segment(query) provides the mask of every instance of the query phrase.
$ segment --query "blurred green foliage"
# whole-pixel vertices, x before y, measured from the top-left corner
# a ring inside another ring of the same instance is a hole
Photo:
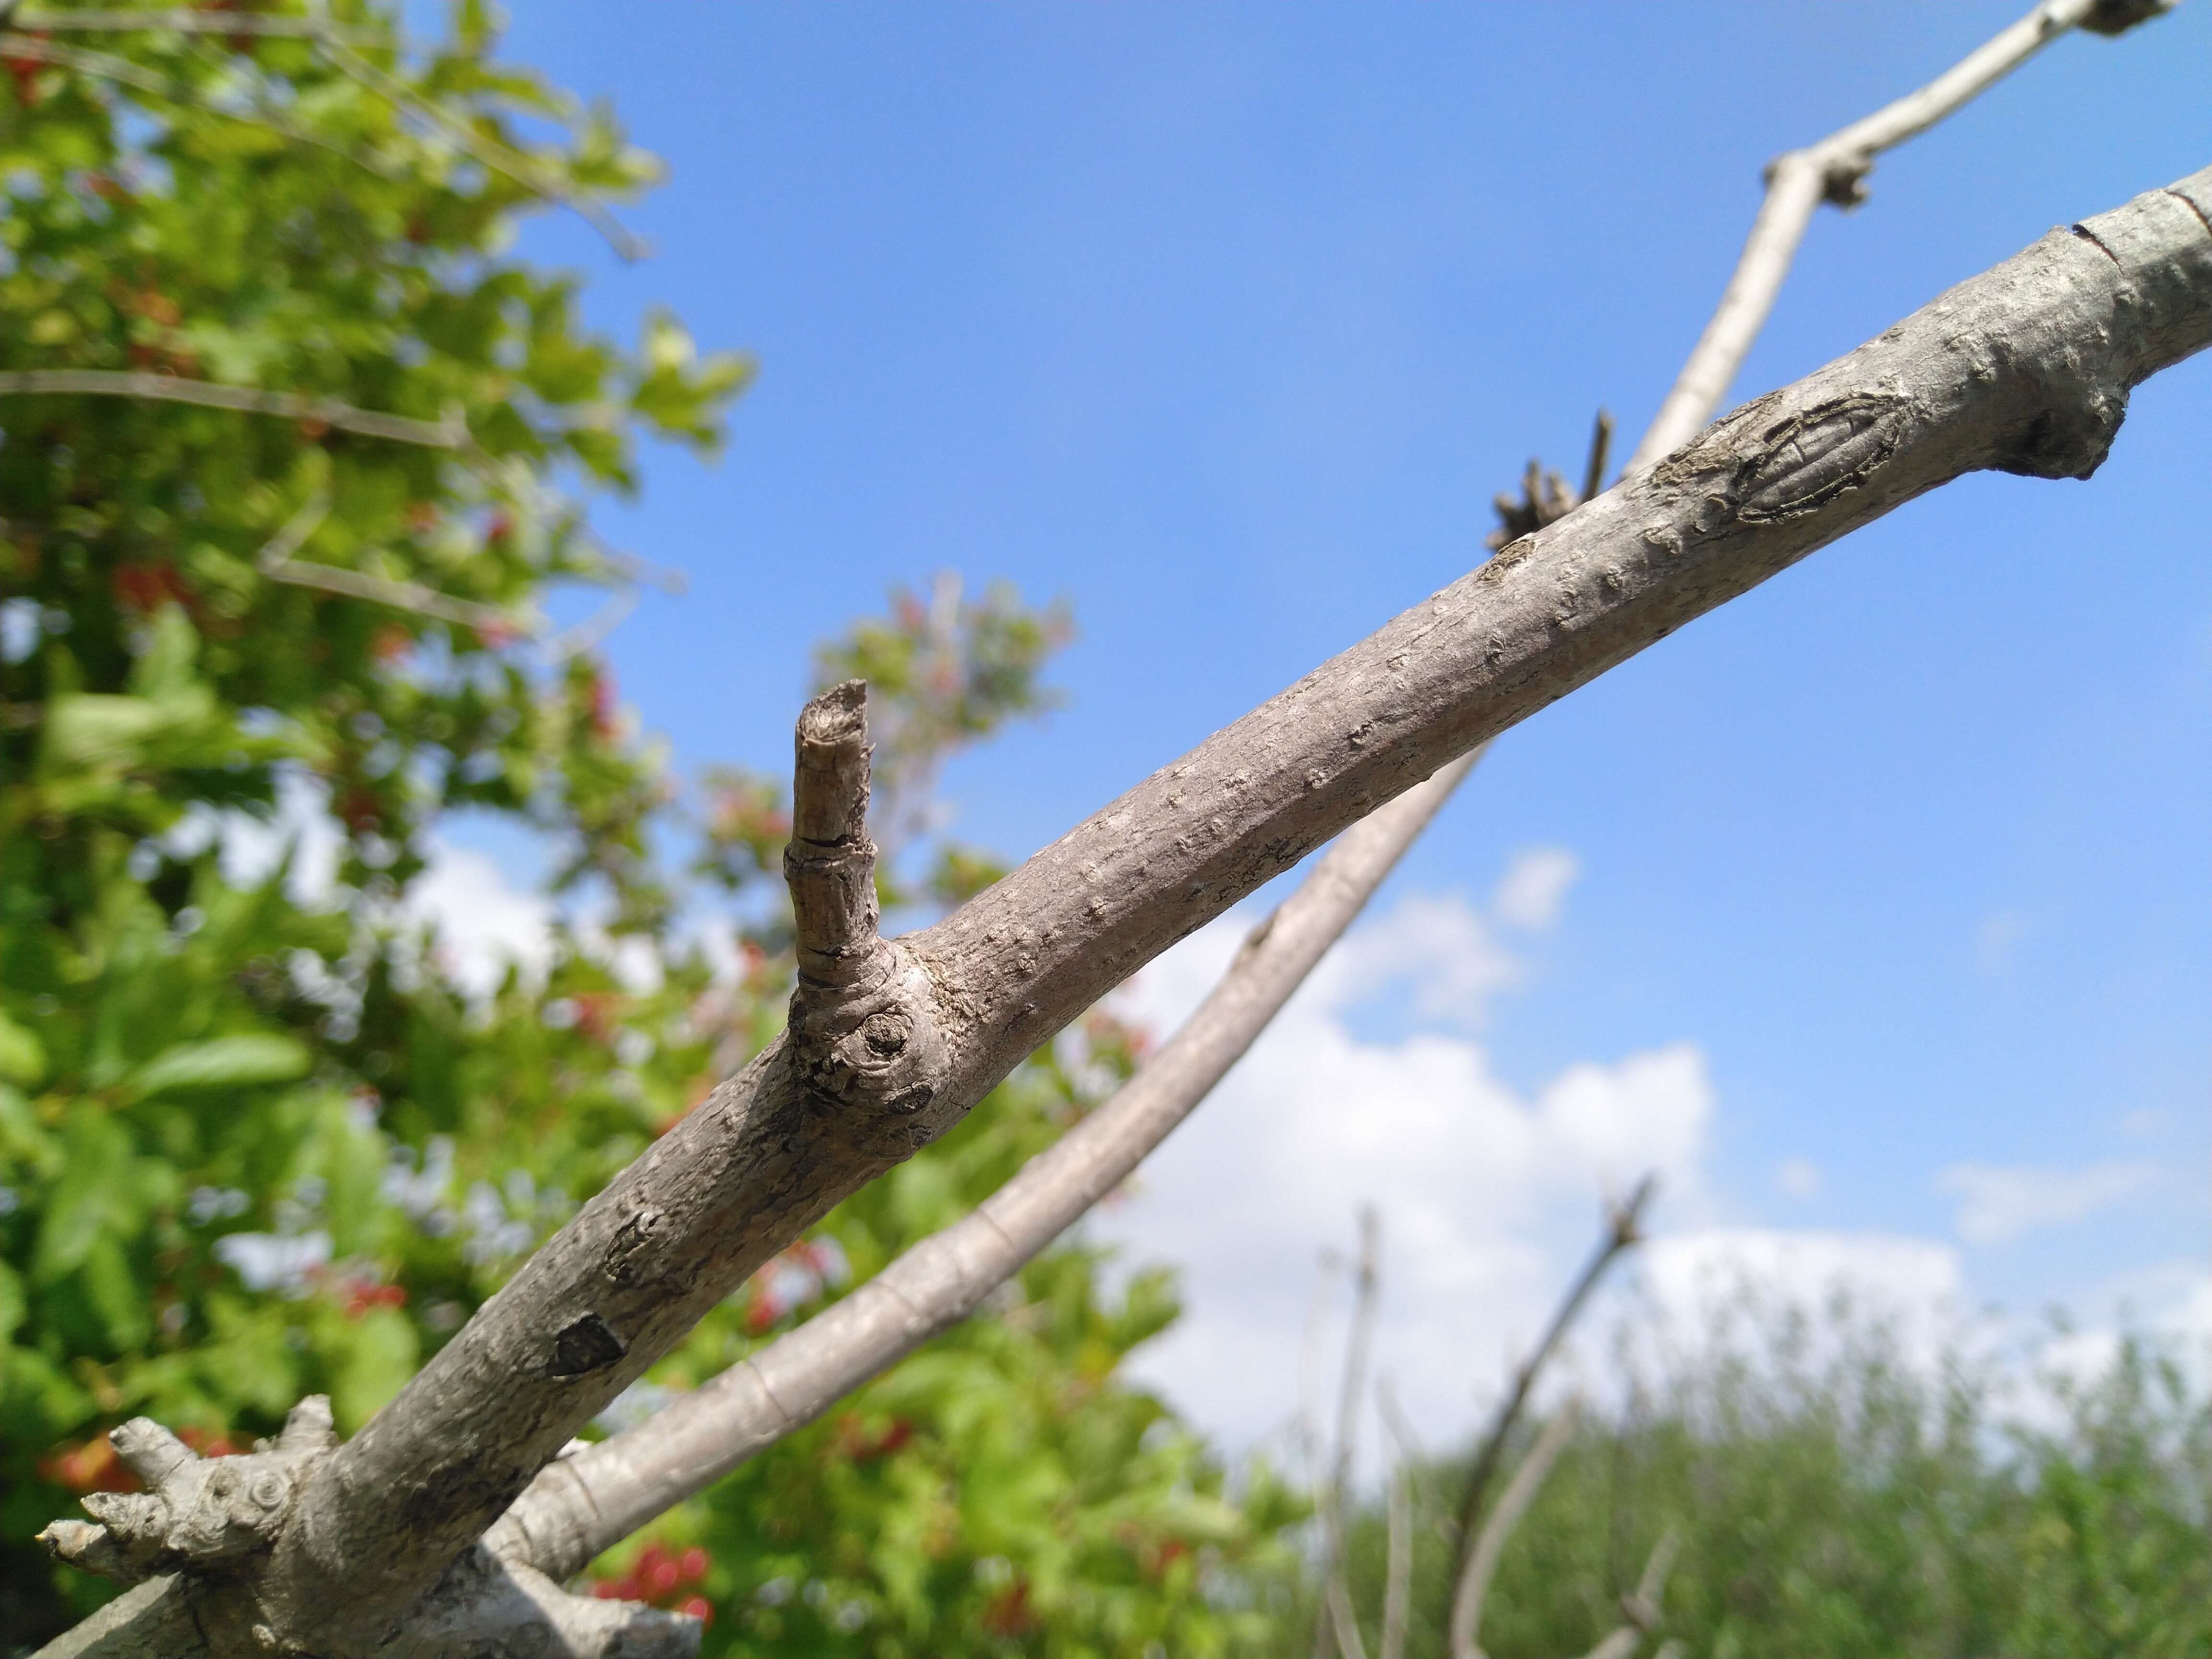
[[[687,793],[635,727],[588,639],[544,623],[549,596],[638,580],[588,529],[592,494],[632,489],[641,438],[714,448],[750,367],[657,317],[627,346],[580,325],[574,282],[508,254],[518,214],[565,202],[594,218],[655,176],[612,121],[498,59],[486,8],[458,4],[443,41],[403,51],[397,6],[337,0],[322,12],[344,39],[162,28],[74,30],[25,9],[0,46],[0,1649],[43,1639],[110,1589],[52,1566],[28,1540],[84,1492],[125,1483],[103,1431],[143,1412],[218,1452],[270,1431],[299,1395],[328,1391],[343,1430],[356,1429],[573,1209],[779,1029],[790,977],[778,858],[787,828],[781,781],[722,770]],[[1096,1256],[1069,1248],[1041,1261],[981,1316],[618,1553],[599,1580],[711,1615],[709,1652],[1207,1654],[1249,1645],[1262,1619],[1221,1590],[1232,1575],[1282,1573],[1297,1506],[1262,1477],[1233,1495],[1199,1443],[1115,1370],[1176,1309],[1158,1274],[1108,1292]],[[945,754],[1048,702],[1040,672],[1067,622],[1000,588],[970,599],[944,581],[823,649],[823,673],[876,682],[887,904],[923,906],[994,879],[991,860],[938,836],[933,780]],[[981,1198],[1127,1071],[1135,1037],[1097,1018],[1020,1071],[955,1133],[841,1209],[715,1314],[611,1415],[619,1421],[739,1357]],[[525,827],[552,848],[548,949],[487,985],[434,934],[420,896],[441,817],[463,809]],[[113,379],[63,393],[8,377],[64,372],[283,393],[278,412],[199,406]],[[206,5],[203,18],[307,17],[301,6]]]
[[[1482,1644],[1493,1659],[1554,1659],[1586,1653],[1617,1626],[1661,1536],[1673,1532],[1680,1547],[1661,1599],[1662,1620],[1640,1653],[1668,1640],[1712,1659],[1992,1659],[2006,1655],[2051,1659],[2203,1659],[2212,1644],[2212,1408],[2175,1365],[2141,1343],[2127,1343],[2100,1370],[2027,1381],[2015,1363],[1955,1355],[1937,1366],[1908,1358],[1892,1329],[1838,1301],[1810,1314],[1753,1301],[1737,1327],[1653,1358],[1650,1327],[1634,1329],[1606,1373],[1626,1397],[1585,1421],[1508,1543],[1483,1613]],[[1449,1530],[1468,1465],[1461,1458],[1412,1466],[1413,1588],[1408,1653],[1443,1652]],[[1386,1523],[1378,1504],[1351,1529],[1350,1582],[1374,1651],[1387,1557]]]

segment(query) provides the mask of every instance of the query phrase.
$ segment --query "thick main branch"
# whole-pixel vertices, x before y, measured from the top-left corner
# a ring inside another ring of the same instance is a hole
[[[1812,376],[1735,410],[1689,445],[1425,601],[1147,780],[940,924],[878,948],[881,973],[815,1021],[795,1007],[793,1028],[586,1206],[357,1437],[317,1468],[272,1562],[304,1620],[329,1606],[329,1649],[352,1651],[373,1607],[400,1607],[462,1553],[570,1437],[771,1255],[842,1198],[951,1126],[1027,1053],[1147,960],[1443,763],[1856,526],[1971,470],[2086,477],[2103,459],[2135,383],[2212,341],[2212,170],[2038,243]]]

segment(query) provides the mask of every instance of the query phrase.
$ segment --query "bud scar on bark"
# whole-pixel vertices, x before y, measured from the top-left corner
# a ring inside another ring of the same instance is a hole
[[[878,851],[867,834],[870,768],[866,683],[854,679],[817,696],[801,712],[795,732],[793,834],[783,864],[793,907],[798,976],[789,1020],[793,1058],[810,1091],[845,1104],[879,1107],[896,1117],[915,1115],[933,1101],[945,1073],[946,1059],[928,977],[901,947],[881,938],[874,874]]]

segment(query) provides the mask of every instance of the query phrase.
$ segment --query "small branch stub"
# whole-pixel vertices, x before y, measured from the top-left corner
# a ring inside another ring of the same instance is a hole
[[[879,1109],[895,1121],[915,1118],[936,1098],[948,1065],[929,976],[906,951],[881,937],[874,874],[878,853],[867,832],[870,771],[866,684],[854,679],[833,687],[806,704],[795,732],[793,835],[783,863],[793,907],[798,975],[790,1018],[792,1056],[811,1093],[845,1106]]]

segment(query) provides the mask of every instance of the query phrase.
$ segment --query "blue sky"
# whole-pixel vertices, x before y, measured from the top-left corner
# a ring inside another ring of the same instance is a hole
[[[1082,634],[1057,668],[1066,708],[951,769],[963,835],[1019,855],[1480,558],[1490,500],[1534,453],[1572,473],[1600,403],[1633,441],[1711,307],[1757,204],[1760,164],[1924,80],[2016,15],[2013,3],[1674,6],[654,4],[622,9],[535,0],[514,7],[511,53],[617,109],[672,179],[626,218],[657,253],[624,269],[573,222],[535,224],[525,250],[589,273],[588,313],[623,334],[655,303],[762,364],[719,465],[656,454],[641,501],[600,514],[612,539],[689,574],[686,598],[648,598],[609,644],[624,694],[687,766],[724,757],[782,765],[812,641],[941,568],[1072,602]],[[2196,1282],[2207,1249],[2212,986],[2212,356],[2144,386],[2109,463],[2089,483],[1968,478],[1825,552],[1508,734],[1378,902],[1456,903],[1517,965],[1455,1020],[1500,1085],[1532,1102],[1575,1067],[1693,1050],[1711,1106],[1678,1224],[1941,1241],[1970,1299],[2102,1307],[2130,1284]],[[2069,37],[1945,126],[1882,160],[1858,213],[1822,211],[1731,402],[1797,376],[2041,234],[2212,161],[2212,4],[2197,3],[2119,40]],[[1528,848],[1564,849],[1579,873],[1549,925],[1511,931],[1484,896]],[[1372,1045],[1411,1042],[1437,1021],[1397,997],[1343,1003],[1343,1029]],[[1960,1230],[1965,1165],[1994,1171],[2040,1223]]]

